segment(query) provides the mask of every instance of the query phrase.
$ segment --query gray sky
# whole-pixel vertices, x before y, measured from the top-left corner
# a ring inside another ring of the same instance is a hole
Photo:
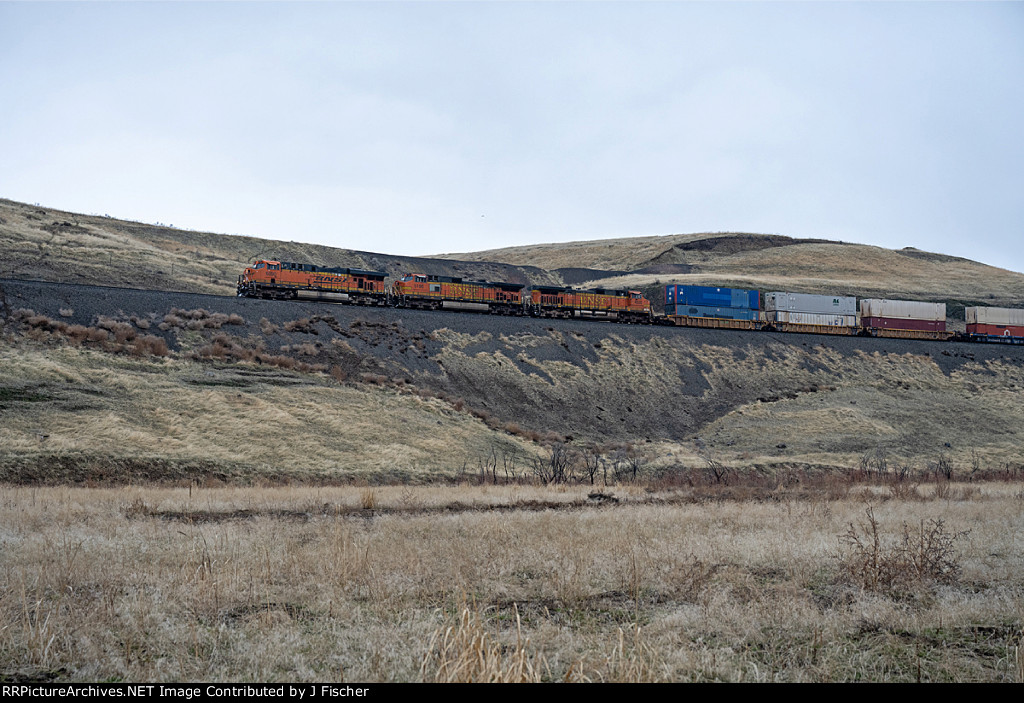
[[[186,227],[403,254],[440,253],[553,241],[707,231],[762,232],[940,251],[1024,272],[1024,3],[471,3],[0,3],[0,196],[55,207]]]

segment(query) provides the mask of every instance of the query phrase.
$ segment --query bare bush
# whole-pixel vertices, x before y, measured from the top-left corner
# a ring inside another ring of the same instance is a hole
[[[955,547],[956,540],[966,536],[968,532],[948,532],[942,519],[921,520],[917,529],[913,530],[904,522],[901,535],[893,544],[885,544],[872,508],[866,508],[866,521],[858,525],[851,523],[846,533],[840,537],[840,543],[846,551],[840,558],[843,571],[860,587],[874,591],[892,591],[928,583],[956,583],[961,571],[960,556]]]
[[[535,457],[533,461],[534,476],[543,484],[555,483],[556,484],[572,482],[576,480],[575,470],[578,457],[576,452],[564,442],[556,441],[547,446],[548,453],[546,457]]]

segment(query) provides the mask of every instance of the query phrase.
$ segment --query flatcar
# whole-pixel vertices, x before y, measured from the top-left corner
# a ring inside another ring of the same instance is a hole
[[[759,291],[753,290],[687,285],[667,285],[665,291],[665,315],[677,326],[756,331],[763,328]]]
[[[1024,310],[989,307],[967,307],[965,310],[966,334],[970,341],[985,343],[997,343],[1024,344]]]
[[[240,297],[317,300],[382,306],[388,304],[388,291],[384,281],[386,274],[382,272],[348,268],[330,268],[298,263],[269,260],[260,260],[240,274],[237,284],[237,293]]]

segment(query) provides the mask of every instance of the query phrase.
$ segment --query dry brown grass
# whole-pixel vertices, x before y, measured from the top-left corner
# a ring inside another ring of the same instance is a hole
[[[897,591],[870,590],[848,575],[843,534],[865,516],[865,492],[839,499],[650,504],[653,495],[640,487],[613,489],[618,501],[585,508],[488,510],[487,506],[563,501],[580,493],[561,487],[375,487],[373,511],[363,510],[367,488],[0,488],[0,536],[4,544],[0,582],[0,672],[7,676],[51,675],[71,680],[308,680],[783,681],[1020,681],[1019,655],[1024,619],[1024,556],[1017,537],[1024,529],[1021,484],[987,483],[964,500],[874,502],[872,508],[882,546],[899,544],[904,526],[942,519],[949,532],[971,531],[955,543],[956,578],[908,581]],[[407,510],[431,504],[436,511]]]

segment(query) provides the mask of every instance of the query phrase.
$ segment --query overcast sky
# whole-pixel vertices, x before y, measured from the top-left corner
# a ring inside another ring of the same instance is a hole
[[[199,3],[0,3],[0,197],[175,226],[402,254],[454,252],[551,241],[712,231],[773,233],[940,251],[1024,272],[1024,3],[641,3],[637,2]]]

